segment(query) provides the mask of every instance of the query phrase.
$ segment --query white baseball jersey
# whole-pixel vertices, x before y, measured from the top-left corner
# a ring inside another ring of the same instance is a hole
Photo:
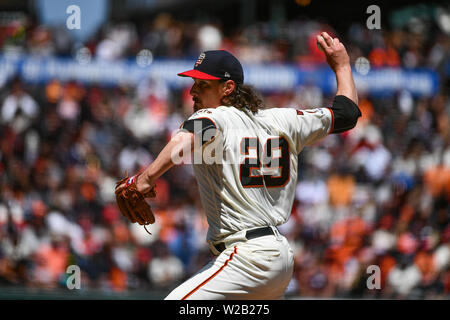
[[[327,108],[300,110],[289,108],[280,108],[264,109],[254,113],[247,109],[240,110],[234,107],[221,106],[217,108],[203,109],[196,112],[189,119],[206,121],[208,128],[212,130],[214,138],[200,148],[205,155],[211,154],[215,161],[204,161],[200,164],[194,159],[193,167],[198,184],[201,199],[209,225],[207,238],[208,242],[222,241],[227,237],[241,230],[264,226],[279,226],[288,220],[294,199],[297,180],[298,155],[304,147],[317,141],[331,132],[333,124],[333,112]],[[202,131],[205,140],[205,126]],[[196,134],[201,130],[195,130]]]

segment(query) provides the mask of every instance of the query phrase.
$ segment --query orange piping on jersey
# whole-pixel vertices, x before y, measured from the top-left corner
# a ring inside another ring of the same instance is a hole
[[[331,124],[330,129],[328,133],[331,134],[333,132],[334,128],[334,113],[332,109],[328,107],[327,106],[327,110],[328,108],[331,114]]]
[[[237,248],[238,247],[234,246],[234,250],[231,254],[230,256],[220,268],[213,274],[205,280],[195,288],[183,297],[181,300],[185,300],[203,286],[220,273],[228,264],[233,258],[235,256],[233,255],[237,253]]]

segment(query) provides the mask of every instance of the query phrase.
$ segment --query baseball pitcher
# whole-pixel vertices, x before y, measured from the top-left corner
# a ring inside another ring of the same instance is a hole
[[[348,55],[344,46],[339,40],[324,32],[316,38],[325,54],[329,65],[336,75],[337,92],[331,107],[302,110],[290,108],[263,108],[263,103],[251,86],[244,85],[244,74],[240,62],[229,52],[222,50],[208,51],[201,53],[192,70],[180,73],[179,76],[191,77],[194,82],[190,92],[195,113],[182,124],[179,131],[162,150],[154,162],[141,173],[132,177],[126,177],[117,183],[116,191],[117,203],[122,213],[131,221],[145,226],[156,220],[145,198],[156,197],[154,182],[182,158],[187,156],[191,158],[202,202],[209,226],[207,237],[207,242],[214,258],[193,276],[171,292],[165,299],[281,299],[292,276],[293,268],[293,253],[286,238],[278,232],[277,227],[288,221],[294,199],[297,180],[298,155],[304,147],[312,144],[329,134],[339,133],[353,128],[361,115]]]

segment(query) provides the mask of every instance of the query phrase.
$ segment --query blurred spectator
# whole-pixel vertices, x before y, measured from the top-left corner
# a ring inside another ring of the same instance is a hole
[[[412,292],[413,288],[417,286],[420,282],[422,278],[420,271],[416,265],[409,263],[409,258],[403,255],[398,265],[393,268],[390,272],[388,278],[388,284],[392,287],[394,295],[400,298],[404,299],[408,298],[408,295]]]
[[[155,246],[155,255],[148,265],[148,272],[150,280],[157,286],[161,288],[166,288],[166,289],[182,279],[184,275],[183,265],[181,261],[176,257],[170,253],[168,249],[164,243],[156,243]]]
[[[31,124],[32,120],[38,116],[40,110],[38,105],[34,98],[24,90],[23,86],[20,79],[16,79],[12,82],[10,91],[3,102],[1,109],[1,122],[10,125],[16,133],[20,133],[28,128]]]

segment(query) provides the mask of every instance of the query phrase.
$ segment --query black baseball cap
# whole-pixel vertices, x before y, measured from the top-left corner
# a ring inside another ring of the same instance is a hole
[[[178,74],[178,76],[191,77],[191,78],[209,80],[232,80],[239,84],[242,84],[244,80],[243,68],[238,59],[229,52],[225,50],[209,50],[211,51],[206,51],[200,54],[195,64],[193,69]]]

